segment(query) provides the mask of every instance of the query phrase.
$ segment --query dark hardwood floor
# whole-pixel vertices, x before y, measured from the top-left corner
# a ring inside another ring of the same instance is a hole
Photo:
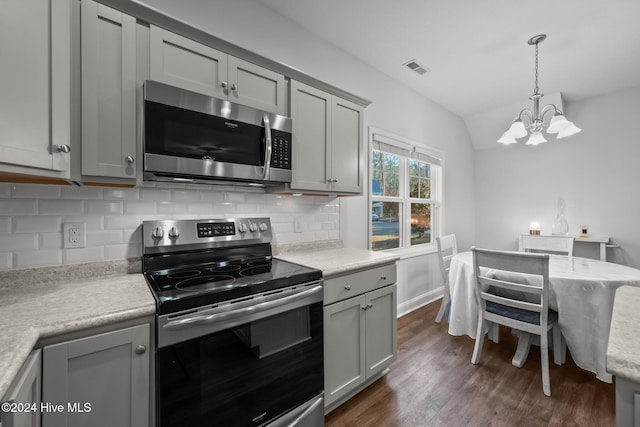
[[[433,323],[441,301],[437,301],[398,319],[398,359],[392,364],[390,373],[327,415],[325,419],[327,427],[358,426],[399,426],[403,427],[487,425],[496,426],[615,426],[615,386],[596,379],[595,374],[577,368],[567,351],[567,363],[561,366],[554,365],[551,353],[550,364],[551,397],[545,396],[542,390],[539,347],[532,347],[525,365],[521,368],[512,367],[511,362],[518,342],[508,329],[501,327],[499,345],[486,340],[479,365],[470,364],[474,340],[468,337],[453,337],[447,333],[448,324],[444,321],[440,324]]]

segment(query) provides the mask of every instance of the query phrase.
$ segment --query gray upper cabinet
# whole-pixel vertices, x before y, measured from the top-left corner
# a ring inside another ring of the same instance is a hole
[[[150,79],[185,89],[283,115],[285,114],[285,81],[282,75],[227,54],[187,38],[152,25],[150,29]]]
[[[136,20],[132,17],[90,0],[83,0],[81,6],[82,132],[82,169],[83,181],[91,181],[93,177],[125,178],[136,179],[136,143]]]
[[[48,427],[63,426],[67,427],[76,426],[148,426],[150,409],[150,357],[149,353],[150,333],[149,323],[141,325],[43,347],[43,378],[42,383],[43,401],[56,405],[61,404],[66,408],[61,412],[43,412],[42,423]],[[69,410],[69,405],[75,405],[73,410]],[[84,407],[85,403],[90,404],[90,408]]]
[[[0,15],[0,114],[0,177],[16,174],[65,179],[69,178],[70,122],[70,100],[71,2],[67,0],[3,0]]]
[[[41,423],[40,407],[41,399],[41,350],[33,350],[21,368],[6,394],[0,401],[5,402],[12,402],[24,405],[29,405],[29,411],[4,412],[0,412],[0,426],[5,427],[39,427]]]
[[[291,80],[291,113],[293,132],[293,158],[291,191],[306,191],[327,192],[343,194],[362,194],[363,165],[362,150],[362,132],[363,108],[358,105],[299,82]]]

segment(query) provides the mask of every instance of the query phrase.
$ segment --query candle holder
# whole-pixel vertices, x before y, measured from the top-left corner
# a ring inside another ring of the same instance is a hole
[[[532,222],[530,225],[529,230],[529,234],[532,235],[540,235],[540,224],[537,222]]]
[[[581,225],[580,228],[580,237],[587,238],[585,237],[589,237],[588,230],[589,226],[585,225]]]

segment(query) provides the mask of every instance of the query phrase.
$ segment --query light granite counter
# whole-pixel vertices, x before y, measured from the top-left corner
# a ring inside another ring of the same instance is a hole
[[[83,277],[82,267],[74,267],[66,270],[60,266],[53,269],[42,268],[17,271],[0,272],[0,391],[0,399],[5,393],[18,371],[39,339],[51,336],[154,314],[155,310],[155,302],[142,273],[126,273],[126,266],[113,269],[113,263],[99,263],[105,270],[86,265],[86,270],[91,272],[90,277]],[[104,273],[108,275],[96,276],[97,272]]]
[[[384,264],[392,263],[399,259],[399,256],[387,253],[370,251],[363,249],[342,247],[338,241],[335,245],[327,245],[320,247],[309,246],[279,247],[275,257],[291,262],[322,270],[324,278],[351,272],[356,270],[369,268]]]
[[[640,309],[640,287],[628,286],[622,286],[616,290],[611,322],[607,352],[607,371],[617,377],[623,378],[640,384]]]

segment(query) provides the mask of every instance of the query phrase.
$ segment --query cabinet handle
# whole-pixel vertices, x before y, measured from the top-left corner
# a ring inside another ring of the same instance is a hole
[[[348,291],[351,290],[351,286],[350,285],[346,285],[345,284],[344,289]]]
[[[366,306],[361,306],[362,311],[363,310],[367,310],[368,308],[368,306],[364,305]]]
[[[374,306],[370,303],[368,304],[367,305],[367,309],[373,308],[371,307]]]
[[[338,180],[336,179],[328,179],[327,182],[332,183],[338,182]]]
[[[63,145],[58,145],[54,147],[54,152],[57,153],[69,153],[71,150],[70,146],[65,144]]]
[[[231,84],[231,89],[232,91],[236,91],[238,90],[238,86],[234,83]]]
[[[126,158],[125,159],[128,164],[133,164],[135,160],[134,159],[132,156],[126,156]]]
[[[144,345],[138,345],[135,351],[137,353],[135,354],[141,355],[145,353],[146,351],[146,346]]]
[[[228,82],[226,81],[221,81],[221,87],[225,89],[228,87]]]

